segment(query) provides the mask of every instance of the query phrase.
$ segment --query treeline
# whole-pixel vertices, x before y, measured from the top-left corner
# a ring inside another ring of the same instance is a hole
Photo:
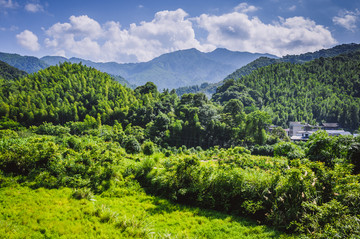
[[[224,103],[232,99],[239,99],[245,107],[255,106],[269,113],[274,124],[287,127],[289,121],[303,121],[314,124],[324,121],[331,122],[338,122],[343,127],[352,130],[358,129],[359,125],[360,81],[359,76],[360,70],[359,66],[360,60],[360,53],[356,52],[331,58],[320,58],[310,62],[302,64],[280,63],[260,68],[249,75],[241,77],[237,80],[229,80],[225,82],[223,86],[219,87],[213,97],[214,102]]]
[[[271,123],[288,128],[288,121],[304,121],[314,124],[324,121],[340,123],[343,127],[353,130],[359,129],[359,102],[360,90],[359,72],[360,52],[331,58],[323,58],[301,65],[286,63],[276,64],[262,68],[238,80],[229,80],[219,87],[210,101],[204,93],[186,94],[179,98],[175,90],[159,93],[156,86],[150,82],[133,90],[123,86],[107,74],[80,64],[65,63],[51,67],[20,79],[10,80],[0,80],[0,117],[8,118],[25,126],[40,125],[44,122],[66,126],[79,135],[82,131],[84,121],[113,126],[118,123],[141,143],[148,139],[161,146],[180,146],[208,148],[217,145],[224,147],[238,145],[273,144],[279,141],[278,134],[268,135],[266,129]],[[273,155],[270,148],[261,150],[271,152],[259,154]]]
[[[170,93],[167,89],[162,93],[158,92],[157,88],[152,82],[132,90],[116,82],[108,75],[79,64],[64,63],[58,66],[53,66],[18,80],[0,80],[0,117],[6,117],[27,127],[40,125],[44,122],[70,127],[73,132],[82,133],[83,124],[93,124],[90,122],[112,126],[118,123],[131,134],[136,135],[137,141],[142,142],[147,138],[159,145],[166,146],[208,147],[216,145],[228,147],[235,144],[254,143],[262,144],[266,142],[266,125],[270,123],[269,115],[254,108],[245,114],[242,102],[233,99],[223,106],[213,103],[203,94],[185,94],[180,100],[173,89]]]

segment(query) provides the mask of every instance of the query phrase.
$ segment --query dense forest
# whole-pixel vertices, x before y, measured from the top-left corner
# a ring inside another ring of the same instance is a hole
[[[226,81],[223,86],[218,88],[212,99],[217,102],[223,103],[232,99],[239,99],[245,106],[249,107],[254,105],[267,111],[272,117],[272,123],[286,127],[289,121],[303,121],[314,124],[324,121],[329,122],[338,122],[345,128],[352,130],[358,129],[359,125],[360,85],[359,72],[360,74],[360,52],[356,52],[329,58],[322,58],[303,64],[279,63],[258,69],[247,76],[241,77],[237,81],[231,80]]]
[[[58,66],[51,67],[18,80],[4,80],[0,81],[1,87],[0,116],[9,118],[25,126],[40,125],[43,121],[55,124],[65,124],[73,130],[81,132],[83,126],[78,122],[94,120],[108,125],[121,124],[130,131],[134,130],[139,131],[137,140],[143,141],[145,137],[160,145],[181,146],[196,147],[194,146],[208,147],[217,145],[224,146],[230,146],[240,141],[264,143],[265,139],[265,126],[271,122],[268,114],[260,111],[255,108],[247,114],[243,110],[243,106],[240,101],[234,100],[223,106],[214,104],[203,94],[188,94],[179,99],[174,90],[159,93],[156,86],[152,83],[148,83],[143,86],[137,87],[134,91],[117,83],[108,75],[82,65],[65,63]]]
[[[312,134],[307,142],[292,143],[284,130],[292,119],[316,124],[323,121],[336,122],[353,132],[359,129],[360,52],[355,52],[328,58],[320,58],[303,64],[277,63],[260,68],[236,80],[226,80],[209,100],[204,93],[177,95],[175,90],[159,92],[156,85],[150,82],[133,90],[120,84],[114,77],[81,64],[63,63],[20,78],[13,69],[2,67],[9,77],[1,77],[0,82],[0,204],[0,234],[10,238],[27,237],[69,237],[77,232],[83,237],[159,238],[354,238],[360,237],[360,137],[348,136],[331,137],[322,129]],[[268,131],[270,123],[282,126]]]

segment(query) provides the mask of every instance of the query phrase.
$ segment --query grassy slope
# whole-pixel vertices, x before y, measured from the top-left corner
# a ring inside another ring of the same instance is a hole
[[[264,226],[260,226],[240,218],[212,211],[182,206],[157,197],[147,195],[139,189],[122,189],[109,195],[96,196],[90,201],[85,199],[77,200],[70,197],[73,191],[69,188],[57,189],[45,189],[41,188],[34,190],[27,187],[15,186],[0,188],[0,236],[6,238],[132,238],[289,238],[289,236],[279,233]]]

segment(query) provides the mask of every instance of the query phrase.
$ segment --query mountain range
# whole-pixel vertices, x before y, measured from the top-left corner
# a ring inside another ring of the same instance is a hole
[[[134,63],[122,63],[110,62],[100,63],[78,58],[67,58],[59,56],[47,56],[40,58],[29,56],[21,56],[17,54],[0,53],[0,60],[28,73],[33,73],[52,65],[55,65],[63,62],[80,63],[112,75],[119,82],[133,88],[150,81],[156,84],[159,90],[165,89],[175,89],[178,94],[202,92],[210,96],[214,93],[217,87],[222,85],[224,79],[237,79],[261,67],[281,62],[298,63],[302,63],[322,57],[331,57],[346,53],[360,50],[360,44],[353,44],[347,44],[339,45],[329,49],[325,49],[299,55],[289,55],[279,58],[274,55],[244,52],[235,52],[220,48],[208,53],[204,53],[194,49],[182,50],[164,54],[148,62]]]
[[[128,85],[143,85],[147,82],[150,81],[156,84],[160,90],[165,88],[170,89],[207,82],[212,83],[219,82],[230,73],[260,57],[277,58],[275,55],[243,52],[235,52],[220,48],[208,53],[204,53],[194,49],[182,50],[164,54],[148,62],[119,64],[115,62],[100,63],[78,58],[68,58],[57,56],[46,56],[41,58],[22,56],[15,54],[0,53],[0,60],[29,73],[33,73],[52,65],[55,65],[63,62],[80,63],[115,76],[122,76],[128,83]]]
[[[244,66],[243,66],[236,70],[232,73],[225,77],[224,80],[215,83],[196,85],[181,87],[176,89],[177,94],[180,95],[187,93],[193,93],[202,92],[211,97],[211,95],[215,93],[217,88],[222,85],[226,80],[231,79],[237,80],[243,76],[245,76],[262,67],[270,65],[284,62],[296,64],[300,64],[321,58],[334,57],[343,54],[360,51],[360,44],[350,43],[352,44],[346,44],[338,45],[332,48],[327,49],[323,49],[315,52],[310,52],[298,55],[289,55],[279,58],[260,57]]]

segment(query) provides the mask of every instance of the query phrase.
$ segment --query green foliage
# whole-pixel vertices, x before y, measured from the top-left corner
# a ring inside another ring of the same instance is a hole
[[[125,142],[125,149],[127,153],[131,154],[135,154],[141,152],[141,146],[135,137],[134,137],[131,136],[127,138]]]
[[[290,140],[290,139],[287,135],[286,131],[281,127],[277,127],[275,128],[271,131],[271,135],[278,139],[289,142]]]
[[[142,150],[145,155],[150,155],[154,154],[155,150],[155,146],[153,142],[149,141],[146,141],[142,146]]]
[[[360,52],[355,52],[330,58],[322,58],[302,64],[281,63],[269,65],[265,67],[257,69],[247,76],[237,77],[225,81],[223,85],[218,88],[212,99],[217,102],[224,103],[232,99],[238,99],[242,102],[244,106],[256,106],[259,108],[265,107],[271,114],[271,119],[273,124],[288,128],[289,121],[305,121],[313,124],[324,121],[331,122],[339,122],[342,127],[354,130],[359,127],[360,84],[358,63],[360,60]]]
[[[63,124],[70,121],[83,121],[90,117],[97,119],[100,113],[101,123],[113,123],[115,119],[123,121],[129,108],[138,104],[133,91],[116,82],[108,75],[82,65],[64,63],[58,66],[53,66],[39,72],[17,80],[7,84],[2,84],[0,92],[0,116],[7,116],[11,119],[28,126],[33,125],[39,125],[43,122],[51,122],[55,124]]]
[[[355,140],[353,136],[339,136],[333,137],[328,135],[326,131],[320,130],[312,134],[309,139],[306,143],[306,155],[310,160],[317,161],[325,162],[329,166],[333,166],[337,159],[344,159],[348,158],[351,162],[352,152],[357,152],[356,151],[356,144]],[[355,153],[355,157],[353,163],[357,166],[356,157],[356,153]],[[352,149],[353,145],[355,147]]]
[[[85,199],[89,200],[93,199],[93,193],[92,193],[90,188],[78,188],[80,189],[75,189],[72,195],[72,197],[79,200],[81,199]]]
[[[305,157],[305,153],[303,149],[299,146],[293,143],[289,142],[280,142],[275,145],[274,146],[274,156],[284,156],[292,160],[293,159],[301,159]]]
[[[0,61],[0,79],[11,80],[23,77],[27,75],[27,73],[16,68],[11,66],[8,64],[2,61]]]
[[[250,147],[251,154],[255,155],[270,156],[274,156],[274,147],[271,145],[255,145]]]
[[[38,134],[51,135],[57,136],[61,135],[65,135],[70,133],[70,128],[59,125],[54,125],[51,123],[44,122],[44,123],[37,127],[33,127],[33,131]]]
[[[21,124],[17,122],[6,117],[2,117],[0,120],[0,129],[3,130],[7,129],[14,130],[19,130],[23,128]]]

